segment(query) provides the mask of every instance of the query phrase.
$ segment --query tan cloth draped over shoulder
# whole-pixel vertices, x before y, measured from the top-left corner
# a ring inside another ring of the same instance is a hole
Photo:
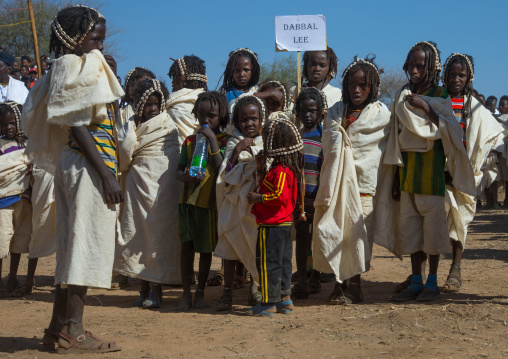
[[[254,279],[258,282],[258,275],[255,262],[256,254],[257,228],[255,216],[250,212],[252,205],[248,203],[247,194],[255,190],[257,177],[256,170],[255,155],[263,149],[262,136],[257,136],[254,140],[254,144],[247,150],[240,153],[237,164],[227,174],[225,170],[234,149],[239,142],[245,138],[241,132],[235,128],[227,144],[224,159],[219,172],[216,188],[218,217],[218,227],[219,238],[214,255],[227,260],[241,260]]]
[[[114,267],[117,272],[132,277],[157,283],[177,284],[181,282],[180,269],[180,240],[178,234],[178,204],[182,183],[175,178],[176,169],[180,148],[177,128],[166,111],[159,115],[140,125],[131,135],[136,139],[133,147],[129,150],[128,163],[129,169],[125,177],[125,200],[121,210],[121,229],[123,241],[117,244]]]
[[[480,195],[484,188],[482,179],[483,175],[482,168],[490,152],[500,140],[504,138],[503,127],[496,120],[486,108],[472,96],[471,109],[471,116],[467,118],[466,133],[466,141],[467,153],[471,163],[474,172],[476,188],[476,195]],[[446,185],[445,206],[447,214],[447,221],[449,229],[450,238],[461,242],[464,249],[466,239],[468,226],[473,219],[475,214],[476,206],[475,196],[471,196],[456,189],[455,187]]]
[[[121,177],[124,172],[128,171],[131,160],[132,152],[136,142],[135,129],[135,115],[131,105],[128,104],[119,110],[118,122],[116,120],[116,126],[118,139],[119,171]],[[122,178],[121,182],[123,182]]]
[[[316,270],[327,273],[333,272],[339,281],[343,281],[365,271],[365,265],[369,247],[365,230],[362,207],[354,163],[351,142],[341,125],[335,124],[324,130],[322,138],[323,152],[324,159],[320,175],[320,184],[314,204],[315,208],[313,227],[313,265]]]
[[[390,129],[390,112],[382,107],[377,101],[366,106],[356,121],[347,128],[346,132],[352,144],[352,150],[360,193],[368,194],[375,196],[382,157],[386,146]],[[344,118],[345,104],[341,101],[328,110],[326,122],[335,121],[338,125],[342,125]],[[326,123],[325,128],[330,127]]]
[[[26,191],[29,187],[29,181],[30,177],[25,174],[28,169],[29,160],[24,150],[17,150],[0,156],[0,199],[6,197],[20,194]]]
[[[26,152],[36,165],[53,174],[61,151],[68,141],[66,126],[87,126],[96,120],[103,119],[107,112],[106,104],[111,103],[122,97],[124,93],[116,77],[105,60],[101,52],[94,50],[80,57],[73,55],[65,55],[56,60],[48,73],[35,83],[24,105],[21,122],[23,130],[30,140],[27,147]]]
[[[446,157],[446,168],[453,178],[453,184],[456,189],[472,195],[476,193],[473,170],[462,141],[463,135],[463,129],[455,118],[451,104],[450,98],[419,96],[424,99],[439,117],[439,128],[433,124],[423,110],[415,108],[404,101],[404,97],[412,92],[404,87],[396,98],[391,107],[392,125],[383,161],[386,166],[382,166],[376,199],[377,209],[375,213],[374,234],[374,242],[388,249],[401,259],[399,244],[400,236],[400,203],[392,199],[392,186],[395,173],[394,166],[403,166],[402,151],[426,152],[432,149],[435,140],[441,139]]]
[[[192,114],[192,110],[199,94],[205,91],[202,89],[192,89],[184,88],[170,94],[166,104],[166,108],[170,117],[174,122],[178,129],[180,146],[187,137],[196,133],[196,131],[200,126],[196,117]]]

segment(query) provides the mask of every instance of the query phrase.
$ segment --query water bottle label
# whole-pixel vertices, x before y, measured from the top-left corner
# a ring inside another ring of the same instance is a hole
[[[195,155],[197,156],[193,156],[192,160],[191,167],[197,167],[205,169],[207,165],[207,161],[203,156]]]

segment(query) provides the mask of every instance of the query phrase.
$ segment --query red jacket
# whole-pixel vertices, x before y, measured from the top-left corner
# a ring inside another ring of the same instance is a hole
[[[278,164],[267,173],[260,185],[259,193],[263,195],[262,199],[262,203],[255,203],[252,207],[251,212],[255,215],[257,224],[262,225],[291,225],[294,216],[292,216],[296,202],[297,194],[297,182],[295,174],[288,167]]]

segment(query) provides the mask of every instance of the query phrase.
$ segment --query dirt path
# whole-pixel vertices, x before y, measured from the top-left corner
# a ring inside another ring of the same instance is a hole
[[[365,298],[364,304],[344,307],[327,305],[326,301],[333,287],[333,283],[324,283],[322,292],[306,300],[295,301],[295,315],[277,315],[274,319],[246,317],[248,288],[235,291],[234,311],[224,314],[215,312],[214,306],[221,293],[222,287],[208,287],[206,293],[211,309],[178,314],[174,309],[179,301],[182,290],[164,287],[164,303],[160,310],[152,311],[132,308],[131,304],[137,295],[138,284],[120,291],[92,290],[87,300],[85,315],[86,326],[94,333],[117,341],[124,349],[120,352],[101,356],[109,358],[227,358],[231,357],[252,358],[298,358],[302,357],[353,358],[413,357],[438,358],[449,357],[472,358],[508,358],[508,210],[480,211],[471,227],[463,267],[464,290],[460,293],[443,295],[440,300],[431,304],[396,304],[389,301],[395,283],[403,280],[411,272],[408,258],[401,262],[381,247],[375,247],[372,270],[364,276],[363,287]],[[47,358],[56,355],[43,351],[40,342],[42,332],[49,322],[52,306],[51,288],[54,256],[40,260],[36,292],[25,299],[10,298],[0,299],[0,357],[31,358]],[[439,286],[444,283],[450,263],[448,256],[443,262],[438,277]],[[21,274],[26,270],[26,260],[22,259]],[[214,268],[218,267],[218,261],[214,261]]]

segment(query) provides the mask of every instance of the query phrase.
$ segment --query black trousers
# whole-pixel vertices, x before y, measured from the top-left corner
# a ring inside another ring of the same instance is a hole
[[[259,226],[256,248],[256,264],[260,279],[260,284],[263,304],[281,302],[281,296],[291,295],[292,253],[292,238],[290,226]]]

